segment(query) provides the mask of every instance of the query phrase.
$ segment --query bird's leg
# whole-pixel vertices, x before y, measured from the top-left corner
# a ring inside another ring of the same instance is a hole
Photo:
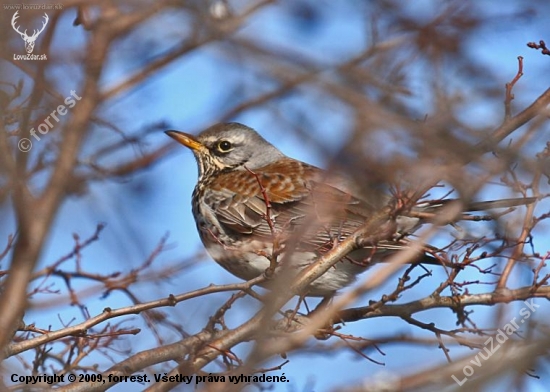
[[[332,333],[336,330],[333,326],[334,323],[332,317],[327,321],[324,327],[320,328],[315,332],[314,337],[319,340],[326,340],[330,338],[334,334]],[[330,295],[328,296],[324,296],[323,298],[315,308],[313,311],[308,314],[308,317],[312,317],[314,315],[320,312],[326,311],[328,310],[328,306],[331,302],[334,296]]]
[[[305,304],[307,310],[307,304],[305,301],[305,296],[304,294],[300,294],[297,304],[294,309],[294,310],[290,312],[286,312],[287,322],[287,327],[288,329],[291,325],[292,321],[295,320],[297,314],[302,302]]]
[[[332,300],[333,299],[333,295],[328,295],[330,296],[324,296],[323,298],[311,313],[308,314],[312,315],[320,311],[325,310]]]

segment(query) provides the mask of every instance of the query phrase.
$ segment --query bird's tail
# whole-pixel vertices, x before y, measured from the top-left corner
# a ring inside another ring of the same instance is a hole
[[[489,201],[473,202],[468,205],[466,211],[474,212],[477,211],[484,211],[494,209],[507,208],[519,206],[528,205],[533,203],[538,199],[535,197],[527,197],[525,198],[518,198],[495,200]]]
[[[495,200],[475,202],[471,202],[465,207],[464,212],[470,212],[485,211],[493,209],[509,208],[519,206],[528,205],[533,203],[538,199],[535,197],[528,197],[524,198],[515,198]],[[418,203],[413,210],[427,212],[435,212],[450,203],[458,201],[455,199],[444,199],[446,200],[428,201]]]

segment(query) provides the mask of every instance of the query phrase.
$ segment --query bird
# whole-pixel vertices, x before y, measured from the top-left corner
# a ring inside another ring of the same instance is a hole
[[[198,180],[192,194],[192,211],[200,238],[209,255],[227,271],[241,279],[248,280],[258,277],[279,261],[288,263],[288,267],[297,273],[310,265],[323,254],[364,225],[367,220],[391,199],[391,195],[381,194],[369,201],[354,191],[346,178],[285,155],[253,129],[239,122],[214,124],[196,136],[178,130],[167,130],[166,134],[193,152],[198,168]],[[397,216],[395,235],[376,244],[353,251],[308,286],[304,296],[327,298],[354,282],[357,276],[369,267],[411,244],[407,237],[423,223],[419,217]],[[473,203],[468,207],[469,211],[508,207],[527,204],[533,200],[527,198]],[[417,211],[435,212],[449,200],[443,202],[419,204],[415,207]],[[438,263],[430,256],[424,255],[419,262]]]

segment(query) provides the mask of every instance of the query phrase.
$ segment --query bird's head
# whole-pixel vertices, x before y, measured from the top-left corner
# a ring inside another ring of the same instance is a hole
[[[265,166],[285,156],[280,151],[264,139],[254,129],[238,123],[223,123],[212,126],[196,136],[179,131],[169,130],[166,134],[185,146],[191,149],[197,161],[200,178],[225,170],[253,170]]]

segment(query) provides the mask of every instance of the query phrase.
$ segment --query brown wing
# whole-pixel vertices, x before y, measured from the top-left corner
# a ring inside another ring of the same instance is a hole
[[[263,238],[271,238],[271,232],[266,215],[268,201],[271,207],[269,211],[275,229],[282,233],[299,233],[303,236],[301,242],[317,247],[322,247],[333,244],[336,238],[342,239],[354,231],[363,224],[372,211],[372,207],[348,194],[324,182],[324,172],[318,168],[287,158],[252,172],[242,171],[220,174],[211,184],[210,188],[205,195],[207,203],[212,206],[220,223],[237,232]],[[308,229],[307,233],[299,232],[305,223]]]

